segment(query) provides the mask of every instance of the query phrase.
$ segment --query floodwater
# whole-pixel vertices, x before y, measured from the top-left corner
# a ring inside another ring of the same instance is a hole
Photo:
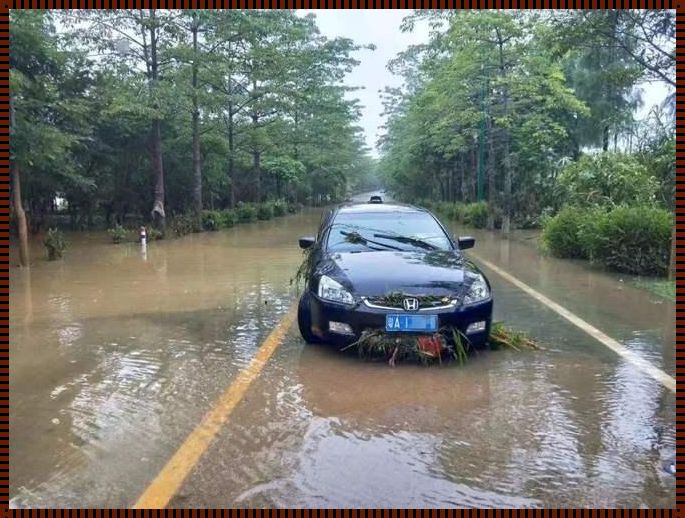
[[[662,469],[675,455],[675,394],[511,284],[484,268],[494,288],[496,317],[542,341],[545,349],[536,352],[484,351],[463,366],[428,367],[366,363],[329,347],[305,345],[293,328],[171,502],[172,507],[337,507],[448,507],[557,506],[675,507],[675,479]],[[11,361],[11,502],[14,507],[130,507],[220,395],[250,361],[262,342],[297,297],[289,282],[302,257],[295,239],[315,231],[321,211],[312,208],[298,215],[148,245],[145,254],[137,244],[111,245],[103,233],[68,235],[70,246],[62,261],[46,262],[36,241],[30,270],[11,269],[10,349]],[[487,259],[586,320],[667,373],[674,375],[674,305],[633,287],[629,279],[590,268],[585,264],[540,256],[532,235],[523,232],[508,241],[488,232],[474,232],[477,240],[472,257]]]

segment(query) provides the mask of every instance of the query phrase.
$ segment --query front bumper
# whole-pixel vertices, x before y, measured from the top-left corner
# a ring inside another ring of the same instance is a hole
[[[325,341],[340,344],[347,344],[357,339],[365,329],[385,329],[386,315],[391,313],[396,314],[405,312],[399,309],[382,309],[368,306],[361,302],[354,306],[346,305],[322,300],[317,295],[311,293],[311,315],[312,329],[315,334]],[[467,336],[472,345],[477,346],[485,344],[489,335],[492,315],[493,302],[491,297],[485,301],[467,306],[458,306],[448,308],[422,311],[421,314],[434,314],[438,316],[439,328],[446,326],[455,327]],[[348,324],[352,328],[353,334],[342,334],[331,332],[329,325],[330,321]],[[483,331],[466,334],[469,324],[483,321],[487,324]]]

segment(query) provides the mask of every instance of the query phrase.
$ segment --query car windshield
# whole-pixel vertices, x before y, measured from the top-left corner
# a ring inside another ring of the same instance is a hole
[[[347,213],[343,212],[337,216],[331,225],[327,245],[329,250],[340,252],[379,250],[450,250],[452,246],[448,238],[440,226],[430,214],[423,212],[385,212]]]

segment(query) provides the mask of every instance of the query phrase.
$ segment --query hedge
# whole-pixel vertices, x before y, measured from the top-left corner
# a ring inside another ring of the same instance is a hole
[[[607,210],[596,209],[584,210],[577,207],[568,206],[547,221],[543,231],[543,242],[552,254],[559,257],[588,259],[616,271],[640,275],[665,275],[669,267],[671,231],[673,222],[671,213],[667,210],[649,206],[629,207],[625,206]]]

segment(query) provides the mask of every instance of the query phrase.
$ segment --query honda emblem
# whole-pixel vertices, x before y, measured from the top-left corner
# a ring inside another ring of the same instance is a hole
[[[417,298],[405,298],[403,301],[403,306],[406,311],[417,311],[419,308],[419,302]]]

